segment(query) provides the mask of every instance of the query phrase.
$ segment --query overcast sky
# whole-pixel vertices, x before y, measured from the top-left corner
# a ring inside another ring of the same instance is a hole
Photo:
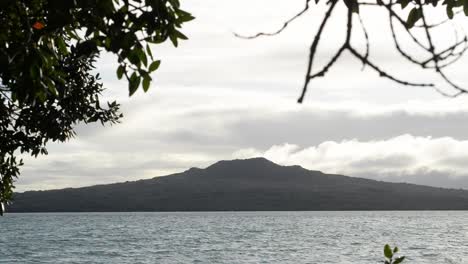
[[[182,171],[192,167],[204,167],[218,160],[262,156],[280,164],[297,164],[309,169],[389,181],[401,181],[441,186],[468,188],[468,96],[453,99],[445,98],[428,88],[403,87],[382,78],[370,70],[361,71],[360,62],[346,54],[325,78],[312,82],[304,104],[296,104],[303,81],[309,46],[324,7],[313,7],[310,13],[299,20],[280,36],[250,40],[243,40],[233,37],[233,32],[248,34],[276,29],[287,18],[302,8],[304,0],[270,0],[182,0],[182,5],[197,17],[182,30],[191,38],[176,49],[168,45],[154,47],[153,52],[164,61],[153,77],[152,87],[146,94],[141,91],[129,99],[126,82],[115,78],[116,58],[110,55],[104,55],[97,66],[105,85],[109,89],[104,96],[120,101],[125,116],[121,124],[103,127],[99,125],[81,125],[77,128],[78,136],[65,144],[49,144],[49,155],[37,159],[27,158],[17,185],[18,191],[72,187],[150,178]],[[414,80],[439,80],[431,74],[411,66],[394,52],[384,14],[363,8],[361,12],[371,34],[371,58],[392,73]],[[324,37],[317,62],[324,62],[343,39],[343,6]],[[465,60],[451,69],[450,76],[459,83],[468,83]],[[361,33],[357,29],[354,43],[362,49]]]

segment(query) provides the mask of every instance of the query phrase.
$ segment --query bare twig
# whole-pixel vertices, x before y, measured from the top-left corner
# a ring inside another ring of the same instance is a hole
[[[236,33],[234,33],[235,36],[240,38],[247,39],[252,39],[257,38],[263,36],[272,36],[280,34],[283,31],[288,27],[290,23],[291,23],[295,20],[300,17],[305,13],[307,12],[310,6],[310,1],[312,0],[306,0],[305,7],[298,13],[283,23],[283,24],[279,29],[275,31],[270,33],[262,32],[256,34],[252,36],[243,36]]]
[[[358,16],[360,23],[362,29],[364,34],[366,45],[366,49],[365,56],[363,56],[367,59],[369,58],[370,52],[370,44],[368,32],[366,27],[364,23],[361,15],[359,13]],[[361,70],[365,70],[364,69],[366,65],[367,64],[363,63]]]
[[[361,61],[363,68],[367,66],[376,72],[382,77],[402,85],[408,86],[431,87],[444,96],[453,97],[468,93],[468,89],[458,85],[449,78],[443,70],[447,66],[451,65],[460,59],[468,49],[468,38],[465,33],[461,40],[457,30],[454,26],[455,41],[447,47],[436,49],[431,30],[444,25],[450,20],[444,20],[434,23],[429,23],[424,12],[425,5],[419,0],[414,0],[413,4],[421,10],[421,22],[412,29],[409,29],[406,22],[399,13],[400,4],[392,0],[385,3],[380,0],[376,0],[376,2],[357,2],[360,6],[383,7],[388,13],[388,18],[391,34],[396,51],[409,62],[422,68],[431,70],[441,77],[444,82],[456,92],[452,93],[448,93],[435,86],[435,84],[428,82],[418,82],[403,80],[395,75],[385,71],[377,64],[370,59],[370,44],[369,35],[365,24],[362,18],[359,14],[357,16],[364,35],[365,45],[365,51],[362,55],[351,43],[351,37],[353,29],[353,10],[348,9],[347,13],[346,34],[344,43],[335,51],[331,58],[320,70],[313,72],[318,47],[325,28],[336,7],[338,0],[328,0],[328,7],[315,35],[311,44],[309,53],[306,73],[303,87],[298,102],[303,102],[310,83],[313,79],[325,76],[332,67],[346,50],[353,56]],[[237,37],[249,39],[253,39],[262,36],[273,36],[281,33],[294,21],[306,13],[310,8],[310,0],[306,0],[306,6],[298,13],[289,19],[276,31],[269,33],[262,32],[252,36],[243,36],[236,34]],[[402,31],[408,35],[413,43],[417,45],[429,58],[425,59],[420,59],[415,56],[419,51],[412,52],[404,50],[400,42],[399,30],[397,31],[396,24],[402,28]],[[414,30],[424,30],[425,39],[422,39],[415,34]]]
[[[315,36],[311,46],[310,48],[308,64],[307,69],[305,76],[305,80],[303,88],[302,93],[298,101],[300,103],[303,101],[305,94],[307,91],[308,85],[311,79],[310,76],[312,68],[313,63],[319,42],[323,31],[337,3],[337,1],[332,1],[329,8],[325,14],[321,24],[320,23],[319,29]],[[335,61],[336,61],[339,55],[337,55]]]

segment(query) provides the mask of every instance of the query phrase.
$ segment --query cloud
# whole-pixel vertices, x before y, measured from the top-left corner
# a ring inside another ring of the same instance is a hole
[[[158,176],[162,176],[183,171],[189,167],[202,166],[206,166],[216,161],[213,157],[205,154],[192,151],[188,152],[178,152],[176,151],[164,153],[157,151],[148,151],[148,149],[143,149],[139,151],[134,150],[115,152],[103,149],[99,151],[92,149],[86,149],[84,142],[76,143],[69,146],[68,151],[56,151],[47,156],[43,156],[38,159],[26,157],[25,164],[22,168],[22,174],[18,183],[18,191],[33,190],[39,190],[87,186],[101,184],[120,182],[152,178]]]
[[[289,105],[279,100],[275,101],[275,107],[245,100],[243,105],[224,103],[204,104],[195,91],[189,101],[185,97],[178,101],[170,97],[164,97],[156,104],[148,104],[140,108],[129,108],[123,123],[113,126],[83,126],[79,128],[77,138],[63,144],[50,144],[48,156],[27,160],[18,183],[18,190],[43,189],[58,188],[106,183],[155,177],[185,170],[191,167],[202,167],[221,159],[229,159],[234,151],[242,149],[246,156],[260,155],[258,151],[268,149],[279,142],[291,142],[287,147],[281,145],[271,149],[269,153],[275,152],[276,160],[282,161],[305,146],[322,146],[323,142],[333,142],[341,144],[347,139],[354,138],[355,142],[380,142],[407,133],[423,138],[429,137],[438,138],[448,137],[457,142],[468,140],[468,113],[461,111],[434,113],[409,113],[401,108],[397,111],[389,110],[377,115],[363,115],[355,110],[364,108],[345,108],[345,104],[335,108],[317,105],[313,107],[304,107],[295,104]],[[384,177],[385,166],[395,167],[401,163],[410,161],[412,157],[403,154],[370,159],[355,160],[348,167],[363,169],[359,171],[345,171],[354,176]],[[459,167],[463,162],[463,157],[458,159],[452,158],[448,161]],[[395,179],[395,171],[391,170],[386,178]],[[377,168],[382,168],[381,174],[373,175]],[[407,172],[402,178],[409,177],[411,172]],[[230,98],[238,98],[233,93]]]
[[[449,137],[442,137],[438,138],[414,136],[407,134],[385,140],[365,141],[354,140],[326,141],[314,146],[302,147],[291,144],[275,145],[265,150],[250,148],[238,150],[233,154],[233,158],[244,158],[262,156],[280,164],[289,165],[300,165],[308,169],[319,170],[329,173],[336,173],[355,176],[361,176],[380,180],[403,181],[440,186],[459,187],[468,188],[468,140],[459,140]]]
[[[279,36],[249,40],[234,38],[232,31],[248,34],[278,29],[285,19],[303,8],[303,2],[255,0],[226,1],[210,0],[188,0],[183,6],[198,18],[182,29],[191,38],[175,48],[170,45],[157,45],[152,53],[163,62],[159,70],[152,76],[154,81],[148,93],[139,91],[129,99],[127,82],[115,79],[116,56],[104,54],[96,67],[107,89],[103,97],[121,102],[124,115],[122,123],[113,126],[81,125],[77,127],[77,137],[66,143],[48,145],[50,156],[28,159],[17,184],[19,190],[57,188],[140,179],[181,171],[194,166],[203,167],[217,160],[230,158],[234,151],[241,149],[245,156],[263,153],[273,145],[289,141],[289,146],[279,145],[269,151],[281,161],[288,161],[294,153],[302,153],[306,146],[321,146],[329,151],[343,146],[364,148],[365,143],[372,145],[410,133],[415,138],[431,139],[424,142],[431,145],[436,139],[448,138],[459,143],[468,139],[468,96],[453,99],[443,98],[431,89],[401,86],[381,78],[371,70],[360,71],[360,62],[345,54],[327,76],[312,82],[304,105],[296,103],[303,81],[311,38],[323,12],[324,4],[313,8],[309,14],[298,20]],[[322,160],[323,169],[333,168],[340,161],[357,176],[414,181],[427,174],[441,179],[430,183],[443,185],[449,168],[464,168],[464,155],[437,162],[438,168],[425,168],[417,162],[429,160],[428,153],[421,153],[425,158],[413,158],[418,153],[398,153],[395,149],[391,154],[374,148],[375,158],[350,159],[345,155],[341,161],[336,157]],[[429,80],[427,74],[408,66],[394,51],[389,32],[382,30],[387,19],[375,12],[363,12],[363,19],[368,22],[373,44],[371,52],[372,59],[385,69],[408,79]],[[338,14],[329,26],[316,58],[318,64],[326,62],[334,48],[342,42],[344,16]],[[464,67],[450,69],[449,73],[456,78],[457,83],[467,83]],[[357,32],[354,41],[359,48],[365,47]],[[457,171],[450,179],[464,179]],[[400,176],[401,168],[414,168]]]

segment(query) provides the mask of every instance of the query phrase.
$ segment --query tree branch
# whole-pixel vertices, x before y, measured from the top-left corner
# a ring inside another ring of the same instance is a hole
[[[306,0],[305,5],[305,7],[298,13],[286,21],[279,29],[275,31],[270,33],[262,32],[256,34],[252,36],[245,36],[234,33],[235,36],[240,38],[247,39],[254,39],[263,36],[272,36],[277,35],[284,31],[289,25],[291,23],[308,11],[308,10],[310,6],[310,1],[312,0]]]
[[[330,6],[325,15],[320,25],[317,33],[314,38],[310,48],[308,63],[307,72],[306,70],[305,80],[303,88],[301,95],[298,100],[299,103],[303,103],[302,102],[307,91],[307,88],[309,83],[311,79],[310,76],[314,60],[318,45],[319,44],[322,33],[338,1],[331,1]]]

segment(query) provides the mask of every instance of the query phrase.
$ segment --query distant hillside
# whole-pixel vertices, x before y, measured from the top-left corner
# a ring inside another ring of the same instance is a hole
[[[145,180],[87,187],[45,191],[33,191],[15,194],[14,203],[7,208],[11,212],[64,212],[147,211],[199,211],[304,210],[451,210],[468,209],[468,191],[438,188],[402,183],[390,183],[307,170],[299,166],[281,166],[262,158],[243,160],[220,161],[204,169],[193,168],[181,173]]]

